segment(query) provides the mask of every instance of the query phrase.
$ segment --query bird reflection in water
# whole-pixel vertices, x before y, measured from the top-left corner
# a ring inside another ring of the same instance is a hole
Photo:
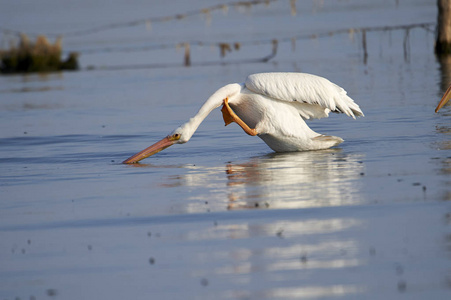
[[[228,163],[226,167],[228,194],[228,209],[263,208],[294,208],[324,206],[349,205],[363,200],[359,190],[358,179],[364,175],[363,154],[345,154],[339,149],[328,149],[328,150],[278,154],[273,153],[265,156],[252,158],[249,162],[240,164]]]
[[[144,164],[131,164],[132,167],[181,169],[170,175],[166,174],[156,183],[158,187],[171,188],[178,188],[183,190],[183,199],[179,199],[178,209],[185,212],[204,212],[208,202],[208,209],[214,211],[244,209],[288,208],[303,208],[312,207],[350,205],[361,203],[366,200],[361,191],[360,180],[365,174],[364,157],[363,153],[345,153],[339,148],[324,150],[287,153],[279,154],[273,153],[261,156],[252,157],[247,162],[241,163],[228,162],[224,165],[211,166],[189,165],[179,165],[163,166]]]

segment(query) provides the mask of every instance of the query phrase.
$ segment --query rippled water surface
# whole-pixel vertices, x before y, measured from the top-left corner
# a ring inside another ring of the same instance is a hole
[[[63,37],[63,50],[80,52],[81,71],[64,73],[0,76],[0,299],[297,299],[447,299],[451,297],[450,225],[451,221],[451,112],[449,104],[436,115],[434,109],[451,79],[451,59],[438,59],[433,52],[436,12],[435,1],[296,1],[295,12],[289,1],[276,1],[267,5],[223,8],[188,17],[133,26],[131,21],[195,11],[221,3],[217,1],[176,1],[172,3],[105,1],[60,2],[48,0],[33,8],[27,1],[7,1],[0,13],[0,26],[21,31],[52,34],[81,32],[108,24],[120,24],[97,32]],[[366,115],[356,120],[338,114],[308,123],[317,132],[340,136],[346,141],[337,148],[321,151],[275,154],[259,138],[247,136],[235,123],[225,128],[220,111],[213,111],[186,145],[176,145],[136,165],[120,164],[125,158],[157,141],[194,115],[211,93],[227,83],[243,81],[248,74],[266,71],[292,71],[319,74],[344,87]],[[183,67],[184,42],[190,42],[191,67]],[[218,43],[225,42],[236,46],[221,59]],[[380,30],[381,26],[420,24],[431,26]],[[278,39],[277,54],[267,62],[259,60],[271,54],[274,39]],[[14,33],[3,32],[4,45]]]

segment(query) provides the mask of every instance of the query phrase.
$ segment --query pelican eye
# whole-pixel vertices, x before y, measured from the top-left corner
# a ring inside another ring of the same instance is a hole
[[[175,140],[179,140],[181,136],[181,134],[177,133],[175,134],[171,137]]]

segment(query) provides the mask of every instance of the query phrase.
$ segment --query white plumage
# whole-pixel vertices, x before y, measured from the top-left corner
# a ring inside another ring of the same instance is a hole
[[[171,134],[162,140],[127,159],[123,163],[135,163],[166,148],[175,143],[184,143],[188,141],[201,123],[211,111],[223,104],[223,116],[227,126],[231,122],[237,122],[249,135],[257,135],[272,149],[277,152],[299,151],[325,149],[335,146],[344,141],[340,137],[326,136],[315,132],[308,127],[304,120],[327,117],[330,112],[344,113],[354,118],[363,114],[358,105],[349,97],[344,89],[322,77],[303,73],[261,73],[249,75],[243,84],[229,84],[219,89],[206,101],[197,114],[186,123],[178,128]]]
[[[299,111],[304,119],[328,117],[329,111],[336,111],[344,113],[355,118],[355,115],[360,116],[364,116],[358,105],[349,97],[344,89],[324,78],[319,76],[303,73],[261,73],[259,74],[253,74],[248,76],[245,82],[245,87],[255,93],[265,95],[271,98],[285,101],[302,103],[312,105],[315,112],[324,111],[324,115],[322,114],[317,115],[308,113],[313,108],[310,106],[298,105]],[[307,111],[303,115],[303,110]]]

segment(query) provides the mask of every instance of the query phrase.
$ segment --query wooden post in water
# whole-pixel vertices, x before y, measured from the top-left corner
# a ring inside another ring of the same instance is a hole
[[[185,52],[184,55],[184,65],[188,67],[189,66],[191,65],[190,52],[190,44],[186,42],[187,43],[184,43]]]
[[[437,37],[435,47],[435,52],[438,54],[451,54],[451,0],[437,0],[438,9],[437,28]]]

